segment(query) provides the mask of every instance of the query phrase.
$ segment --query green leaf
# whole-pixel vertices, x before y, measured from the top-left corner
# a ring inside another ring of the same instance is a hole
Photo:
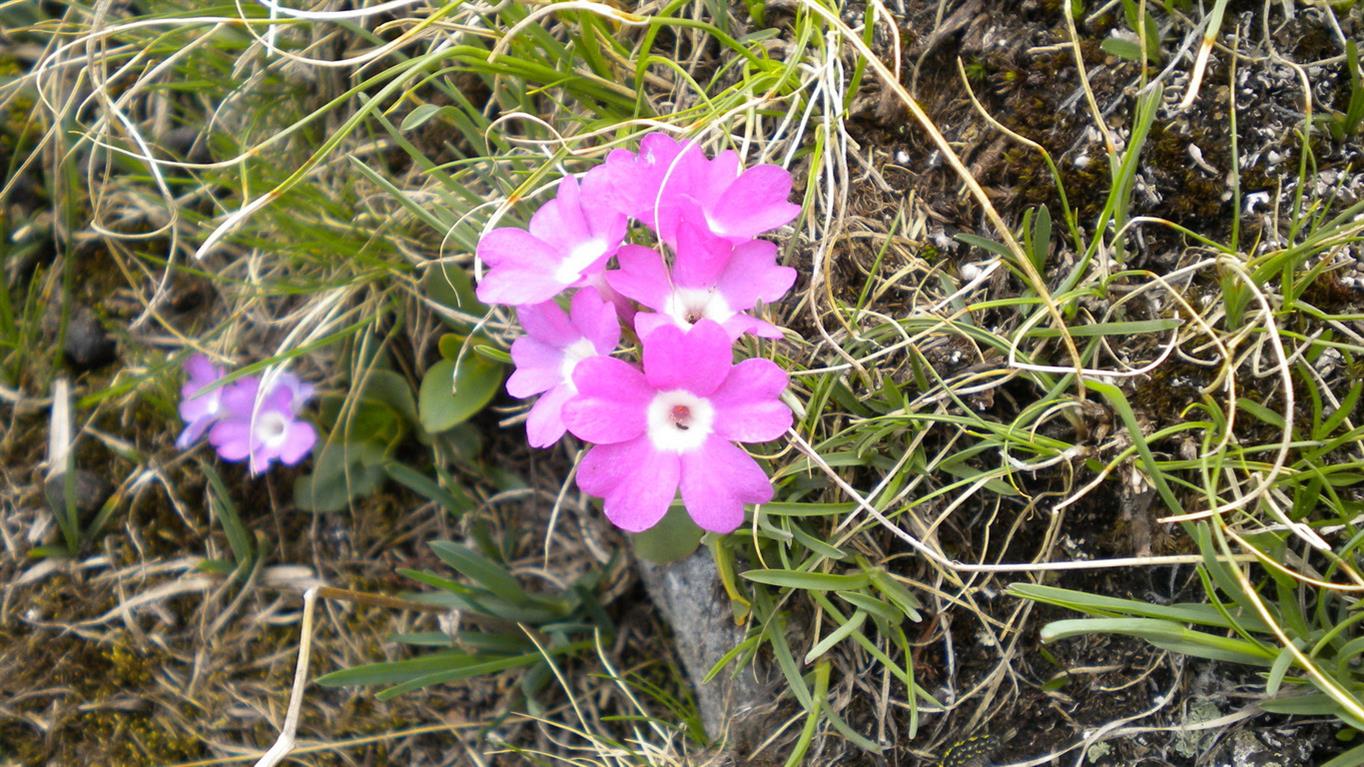
[[[438,504],[456,515],[469,511],[475,506],[465,493],[463,501],[454,494],[440,485],[437,481],[419,471],[399,462],[387,462],[382,466],[388,477],[429,500]]]
[[[674,503],[660,522],[648,530],[630,536],[637,556],[645,560],[660,564],[665,564],[683,559],[696,550],[704,531],[692,521],[682,504]]]
[[[1040,274],[1045,274],[1046,261],[1050,251],[1052,227],[1052,221],[1048,208],[1043,204],[1037,211],[1037,215],[1032,228],[1030,254],[1033,265]]]
[[[1103,51],[1121,59],[1138,62],[1142,60],[1142,51],[1140,43],[1123,38],[1109,36],[1101,42],[1100,46]]]
[[[407,132],[416,129],[435,116],[443,109],[453,109],[450,107],[443,107],[438,104],[420,104],[405,116],[400,126],[401,132]]]
[[[436,672],[466,667],[492,659],[485,657],[477,657],[461,651],[447,651],[402,661],[373,663],[336,671],[317,677],[316,683],[325,687],[362,686],[385,684],[395,684]]]
[[[388,406],[414,425],[418,423],[417,409],[412,387],[405,377],[395,371],[382,368],[376,368],[363,375],[363,387],[358,395],[363,399],[370,399]]]
[[[250,562],[253,557],[252,538],[242,523],[225,485],[214,468],[208,462],[201,462],[201,470],[208,481],[210,492],[210,508],[214,515],[222,526],[236,563],[240,565]]]
[[[921,605],[915,595],[883,571],[879,570],[872,570],[869,575],[872,583],[876,589],[892,602],[913,622],[919,622],[922,616],[919,611]]]
[[[820,640],[805,656],[804,661],[807,665],[819,658],[854,632],[858,630],[865,621],[867,614],[864,610],[858,608],[848,620]]]
[[[398,695],[431,685],[492,673],[522,666],[529,666],[543,661],[546,657],[537,652],[516,656],[489,660],[474,664],[431,673],[402,683],[378,693],[376,697],[381,700],[388,700]],[[585,640],[545,649],[546,655],[557,655],[593,648],[592,640]]]
[[[793,570],[768,569],[764,570],[752,570],[742,573],[742,577],[755,582],[780,587],[815,591],[842,590],[854,590],[866,586],[869,582],[868,576],[864,573],[849,575],[814,573]]]
[[[1276,653],[1262,646],[1245,640],[1199,632],[1168,621],[1138,618],[1098,618],[1062,620],[1047,624],[1039,633],[1044,642],[1093,634],[1115,634],[1139,638],[1157,647],[1190,656],[1260,666],[1271,666]]]
[[[433,541],[430,546],[434,553],[445,563],[490,592],[512,604],[525,605],[532,601],[514,577],[504,568],[465,546],[451,541]]]
[[[442,360],[430,368],[423,379],[419,395],[419,411],[421,424],[430,432],[437,433],[454,427],[476,414],[493,398],[502,383],[503,367],[475,354],[466,354],[457,368],[453,360]]]
[[[351,499],[374,491],[386,477],[381,465],[384,458],[384,447],[368,441],[352,442],[328,441],[315,457],[313,471],[298,477],[294,484],[294,501],[299,508],[313,512],[334,512],[346,509]]]

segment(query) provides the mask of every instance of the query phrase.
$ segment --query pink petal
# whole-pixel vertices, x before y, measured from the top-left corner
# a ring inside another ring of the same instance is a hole
[[[661,520],[676,495],[681,469],[678,454],[654,451],[646,436],[626,443],[594,446],[584,457],[577,474],[578,486],[586,492],[603,497],[606,516],[617,526],[629,532],[640,532],[651,528]]]
[[[223,376],[223,371],[212,363],[206,355],[196,353],[186,360],[184,367],[188,375],[186,386],[193,384],[195,391]]]
[[[480,238],[476,248],[476,256],[489,266],[494,266],[509,258],[518,261],[526,261],[525,253],[535,253],[546,263],[554,261],[554,253],[546,244],[523,229],[514,227],[501,227],[489,231]]]
[[[588,277],[584,281],[601,299],[609,304],[616,313],[618,323],[631,323],[637,310],[633,301],[610,286],[607,279],[608,272],[599,272]]]
[[[740,176],[740,162],[737,153],[732,150],[723,150],[706,166],[705,190],[695,195],[701,201],[708,204],[715,202]]]
[[[537,304],[551,299],[566,286],[554,278],[554,272],[559,264],[559,257],[548,245],[522,229],[496,229],[483,237],[478,246],[478,257],[493,266],[476,287],[476,295],[482,302],[509,305]]]
[[[511,353],[516,369],[508,379],[506,385],[508,393],[517,398],[524,399],[548,390],[563,382],[562,366],[564,358],[564,352],[562,348],[550,346],[530,337],[524,336],[513,342]]]
[[[241,461],[249,455],[251,442],[250,426],[248,422],[244,420],[233,419],[219,422],[213,426],[209,433],[209,440],[223,459],[230,461]]]
[[[713,286],[729,264],[733,247],[727,240],[712,235],[704,226],[704,221],[699,227],[692,219],[684,218],[679,223],[673,273],[674,282],[680,286],[701,288]]]
[[[178,409],[181,417],[186,423],[206,418],[212,419],[216,414],[216,408],[223,390],[219,389],[199,396],[191,396],[181,400]]]
[[[627,245],[618,250],[617,257],[621,269],[606,273],[607,284],[627,297],[653,309],[661,309],[672,287],[670,278],[661,253],[638,245]]]
[[[580,192],[577,180],[571,176],[565,176],[559,183],[555,198],[543,204],[532,217],[529,226],[530,233],[561,253],[567,253],[574,245],[591,238],[592,234],[581,206]]]
[[[207,430],[216,423],[216,419],[209,417],[203,417],[191,420],[176,440],[176,449],[185,450],[204,435]]]
[[[553,445],[565,434],[566,427],[562,418],[563,405],[575,395],[571,387],[564,384],[551,389],[538,399],[530,411],[527,422],[528,443],[533,447],[542,448]]]
[[[773,303],[781,299],[790,289],[798,276],[795,268],[776,266],[777,246],[766,240],[753,240],[736,247],[715,284],[728,305],[735,310],[746,310],[752,308],[759,301]]]
[[[744,313],[739,313],[722,323],[730,338],[736,340],[746,334],[775,340],[784,338],[784,334],[781,329],[763,320]]]
[[[554,279],[552,273],[541,267],[503,264],[490,270],[476,288],[476,295],[482,303],[516,306],[543,302],[551,299],[568,286]]]
[[[312,424],[306,421],[295,421],[289,425],[285,440],[279,450],[279,457],[285,465],[295,465],[305,457],[312,449],[316,442],[317,434]]]
[[[589,340],[600,354],[610,354],[619,343],[621,331],[620,322],[615,307],[605,301],[593,290],[581,290],[573,297],[570,310],[573,325],[578,336]]]
[[[776,165],[760,165],[746,171],[728,187],[715,203],[707,208],[712,229],[715,233],[731,239],[748,239],[788,223],[800,213],[800,206],[788,202],[793,180],[788,172]]]
[[[256,398],[259,390],[260,380],[257,376],[248,376],[225,386],[221,391],[221,411],[224,417],[233,417],[243,419],[249,419],[256,406]]]
[[[682,497],[689,515],[703,529],[719,533],[730,533],[744,522],[744,503],[765,503],[773,498],[773,488],[766,474],[753,458],[718,435],[712,435],[700,449],[681,456],[682,468],[680,482]]]
[[[778,398],[788,384],[788,376],[779,366],[766,359],[747,359],[735,366],[722,384],[708,398],[715,411],[714,422],[716,434],[730,440],[742,442],[763,442],[775,439],[783,435],[793,422],[792,411]]]
[[[275,385],[261,400],[258,407],[259,412],[270,410],[282,413],[291,420],[294,412],[294,403],[295,393],[293,389],[286,385]]]
[[[581,439],[600,444],[610,444],[631,440],[643,433],[646,427],[646,408],[656,392],[646,381],[640,371],[627,363],[611,357],[601,356],[585,359],[574,369],[573,380],[580,394],[563,405],[562,416],[568,430]]]
[[[712,393],[725,379],[732,368],[732,342],[725,330],[718,324],[709,320],[701,320],[686,333],[674,326],[661,327],[646,337],[643,343],[643,361],[646,379],[651,386],[660,391],[684,389],[703,397]]]
[[[565,312],[553,301],[547,301],[537,304],[518,306],[516,310],[517,318],[528,336],[548,345],[562,348],[568,346],[579,338],[580,334]]]
[[[654,332],[663,327],[678,327],[670,316],[658,313],[640,312],[635,315],[634,324],[636,335],[640,338],[647,338]]]
[[[644,199],[648,196],[647,181],[641,168],[637,167],[635,153],[622,149],[616,149],[609,153],[603,163],[585,174],[583,182],[584,194],[617,212],[634,218],[642,211]]]

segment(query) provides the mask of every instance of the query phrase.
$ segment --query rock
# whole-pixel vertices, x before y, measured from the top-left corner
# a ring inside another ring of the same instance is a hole
[[[67,325],[64,348],[65,356],[78,371],[87,371],[107,365],[116,359],[116,343],[102,328],[91,310],[85,307],[80,307],[72,311]]]
[[[76,510],[80,518],[87,519],[99,509],[112,492],[111,484],[102,477],[91,472],[75,468],[72,478]],[[56,514],[64,514],[66,506],[65,492],[66,476],[62,473],[48,478],[44,484],[44,492],[50,509]]]
[[[726,742],[732,751],[745,753],[770,733],[761,714],[774,696],[755,681],[751,670],[745,669],[736,674],[732,665],[705,685],[700,682],[719,659],[743,640],[745,631],[735,625],[728,597],[724,591],[710,550],[703,546],[687,558],[668,565],[658,565],[641,561],[640,568],[648,591],[675,632],[675,645],[697,695],[702,721],[709,737]]]

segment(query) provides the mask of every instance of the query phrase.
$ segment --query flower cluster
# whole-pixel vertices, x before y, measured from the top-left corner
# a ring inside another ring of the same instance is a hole
[[[508,392],[519,399],[538,396],[527,421],[528,442],[537,448],[552,445],[567,432],[591,444],[576,477],[581,490],[604,499],[606,517],[626,531],[641,532],[659,523],[680,490],[687,512],[701,528],[727,534],[744,522],[744,504],[769,502],[774,492],[765,471],[735,443],[777,439],[792,425],[792,412],[779,400],[788,376],[770,360],[752,359],[733,364],[733,345],[743,334],[779,339],[780,330],[752,313],[759,304],[777,301],[794,285],[796,270],[778,265],[778,246],[757,237],[793,220],[801,209],[788,201],[793,180],[784,169],[766,164],[744,169],[733,150],[709,158],[696,146],[653,133],[642,140],[638,151],[617,150],[581,178],[567,177],[530,219],[528,230],[508,227],[491,230],[480,240],[476,254],[489,268],[476,289],[480,301],[513,306],[525,333],[510,348],[516,370],[507,383]],[[622,324],[640,339],[642,368],[612,356],[622,338]],[[632,222],[652,232],[653,248],[631,241]],[[571,293],[566,310],[556,299]]]
[[[181,391],[180,413],[187,426],[177,440],[177,448],[184,450],[205,435],[223,459],[230,461],[248,460],[252,474],[264,473],[276,459],[286,465],[298,464],[312,449],[318,437],[310,422],[298,418],[298,410],[313,397],[313,386],[288,373],[277,374],[267,390],[262,391],[262,380],[256,376],[247,376],[226,384],[218,384],[227,371],[215,365],[206,356],[195,354],[184,364],[188,377]]]

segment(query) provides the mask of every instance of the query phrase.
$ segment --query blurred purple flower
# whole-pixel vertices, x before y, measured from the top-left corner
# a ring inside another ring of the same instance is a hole
[[[187,424],[175,443],[180,450],[187,449],[205,434],[223,459],[231,461],[250,460],[251,473],[260,474],[277,460],[289,465],[296,464],[309,453],[316,441],[316,432],[310,423],[297,419],[297,412],[313,396],[314,386],[289,373],[282,373],[274,377],[270,390],[264,397],[258,397],[262,381],[256,376],[244,377],[226,385],[215,386],[225,375],[225,370],[211,363],[206,356],[196,354],[187,360],[185,368],[189,376],[181,391],[180,414]]]
[[[200,438],[218,420],[224,387],[205,390],[224,376],[224,370],[214,364],[203,354],[194,354],[186,362],[184,367],[189,376],[181,389],[180,415],[187,425],[176,441],[177,449],[184,450]]]
[[[296,389],[286,383],[278,383],[263,397],[258,397],[261,382],[254,378],[246,378],[227,387],[222,396],[224,416],[209,431],[209,440],[224,460],[233,461],[249,460],[251,474],[264,473],[276,459],[286,465],[295,465],[306,457],[316,443],[317,433],[309,422],[297,418],[295,410]]]

